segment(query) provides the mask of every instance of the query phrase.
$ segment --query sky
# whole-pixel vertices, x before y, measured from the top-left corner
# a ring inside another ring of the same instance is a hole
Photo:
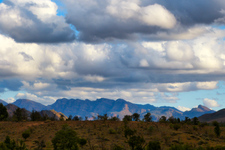
[[[47,105],[54,103],[58,98],[74,98],[95,100],[102,97],[112,99],[121,98],[134,103],[143,104],[151,104],[157,106],[173,106],[183,111],[188,110],[201,104],[215,110],[225,108],[224,98],[225,91],[225,0],[172,0],[168,1],[160,0],[73,0],[0,0],[0,99],[10,103],[18,99],[29,99]]]

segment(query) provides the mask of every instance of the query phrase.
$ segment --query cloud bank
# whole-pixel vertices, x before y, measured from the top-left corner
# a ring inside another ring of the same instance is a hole
[[[225,43],[224,38],[225,32],[223,28],[225,15],[225,2],[221,0],[213,0],[209,1],[201,0],[196,1],[176,0],[167,1],[161,0],[107,0],[103,1],[93,0],[66,0],[60,1],[65,5],[59,6],[54,2],[49,0],[5,0],[0,6],[0,45],[0,92],[15,91],[26,91],[25,95],[21,92],[14,98],[30,98],[47,104],[60,97],[69,97],[85,99],[95,99],[99,97],[124,98],[136,103],[138,98],[140,103],[159,102],[175,103],[179,100],[178,96],[180,92],[185,92],[201,90],[213,90],[218,88],[218,83],[225,80]],[[59,7],[63,7],[67,12],[65,16],[56,15]],[[212,106],[210,101],[204,100],[205,105]],[[188,108],[180,106],[181,111]]]

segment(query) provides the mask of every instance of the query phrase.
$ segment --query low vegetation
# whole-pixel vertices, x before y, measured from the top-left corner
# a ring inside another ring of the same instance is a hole
[[[29,119],[21,113],[21,110],[16,110],[13,119],[7,121],[7,117],[0,122],[0,149],[3,150],[79,150],[77,149],[86,150],[225,150],[225,125],[214,121],[212,124],[204,123],[200,123],[197,118],[190,119],[186,117],[184,121],[173,117],[167,118],[163,115],[159,120],[159,122],[152,122],[150,113],[146,113],[143,119],[140,119],[139,114],[126,115],[121,122],[120,119],[114,116],[110,118],[107,114],[96,117],[94,121],[88,121],[87,118],[83,119],[78,116],[70,116],[65,122],[62,118],[61,121],[53,121],[49,119],[44,119],[35,111],[33,111]]]

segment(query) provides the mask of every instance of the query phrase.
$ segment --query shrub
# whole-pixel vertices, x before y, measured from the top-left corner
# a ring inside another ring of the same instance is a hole
[[[30,133],[31,135],[30,130],[26,130],[22,133],[22,137],[26,140],[29,136],[30,138]]]
[[[85,144],[86,146],[87,140],[83,138],[82,138],[80,139],[79,140],[79,144],[82,148]]]
[[[176,131],[180,128],[180,125],[178,124],[174,124],[173,127]]]
[[[148,134],[152,134],[153,130],[154,130],[154,127],[153,126],[149,126],[147,129]]]
[[[124,131],[124,134],[127,139],[129,136],[133,136],[136,132],[136,131],[131,129],[127,127],[126,127]]]
[[[147,146],[146,150],[161,150],[161,147],[159,142],[157,141],[150,141]]]
[[[143,145],[145,142],[144,138],[140,136],[134,136],[136,135],[132,136],[128,139],[128,143],[129,145],[132,149],[132,150],[136,149],[134,150],[138,150],[143,149]]]
[[[114,129],[110,128],[109,130],[109,134],[116,134],[116,131]]]
[[[126,150],[124,148],[118,145],[114,144],[111,149],[112,150]]]
[[[78,145],[77,145],[79,141],[79,139],[76,132],[69,127],[70,126],[64,125],[62,128],[62,129],[57,132],[56,132],[55,136],[52,140],[52,145],[53,143],[54,150],[63,150],[67,149],[74,150],[78,150]]]

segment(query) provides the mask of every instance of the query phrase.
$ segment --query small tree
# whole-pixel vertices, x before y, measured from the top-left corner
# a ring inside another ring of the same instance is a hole
[[[220,127],[218,122],[216,121],[214,121],[213,124],[215,126],[214,131],[217,137],[219,137],[221,133]]]
[[[194,125],[198,125],[199,123],[199,121],[197,117],[194,117],[192,121]]]
[[[78,117],[77,115],[73,117],[74,122],[75,121],[79,121],[79,115]]]
[[[139,121],[140,115],[141,114],[136,113],[135,112],[132,116],[133,121]]]
[[[159,120],[160,123],[166,123],[167,118],[165,116],[161,116]]]
[[[146,122],[151,122],[152,120],[151,113],[149,111],[148,113],[144,115],[144,119],[142,119]]]
[[[1,102],[0,104],[0,121],[4,121],[3,120],[7,119],[8,115],[7,109]]]
[[[125,115],[123,119],[123,121],[132,121],[132,116],[130,115]]]
[[[32,112],[30,116],[32,122],[33,121],[41,121],[42,119],[41,114],[38,112],[34,110],[32,110]]]
[[[21,108],[17,108],[15,112],[14,110],[13,117],[13,118],[16,122],[17,121],[27,120],[27,115],[26,110],[22,108],[21,110]]]
[[[73,119],[72,115],[69,115],[68,119],[65,120],[67,121],[71,121]]]

